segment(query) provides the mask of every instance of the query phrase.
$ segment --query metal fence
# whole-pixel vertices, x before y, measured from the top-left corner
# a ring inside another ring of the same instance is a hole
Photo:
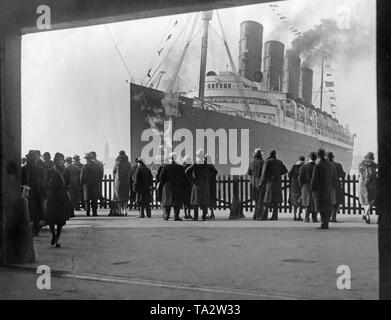
[[[234,196],[234,183],[238,183],[238,195],[243,207],[243,212],[254,211],[255,203],[252,199],[251,193],[250,178],[246,175],[242,176],[218,175],[216,183],[217,197],[217,209],[230,209]],[[347,175],[343,180],[344,202],[340,207],[339,213],[346,214],[359,214],[363,213],[364,209],[359,202],[358,194],[359,190],[358,185],[358,178],[354,175]],[[113,178],[111,174],[104,176],[102,183],[102,198],[100,202],[100,208],[108,208],[113,197]],[[283,200],[280,206],[280,212],[292,212],[292,207],[289,203],[289,178],[285,175],[282,179],[282,188]],[[160,202],[157,201],[156,179],[153,182],[152,200],[152,208],[156,209],[161,207]],[[376,208],[372,208],[371,214],[376,213]]]

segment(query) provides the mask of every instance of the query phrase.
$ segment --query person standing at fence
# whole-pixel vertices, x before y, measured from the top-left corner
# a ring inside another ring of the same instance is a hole
[[[80,156],[78,155],[74,155],[73,158],[73,164],[80,169],[80,171],[82,170],[84,165],[82,164],[80,160]],[[81,184],[80,185],[80,207],[81,209],[85,209],[85,205],[83,193],[83,188]]]
[[[364,214],[362,218],[368,225],[371,222],[370,217],[370,213],[371,209],[375,204],[377,193],[377,181],[378,177],[377,174],[377,170],[378,166],[375,162],[374,155],[371,151],[364,158],[364,160],[360,163],[359,168],[359,199],[360,203],[364,208]]]
[[[145,212],[146,210],[147,217],[151,219],[151,203],[152,199],[151,195],[153,183],[153,178],[151,170],[147,167],[141,158],[137,158],[137,164],[138,166],[135,175],[135,179],[133,183],[133,188],[136,194],[136,202],[139,207],[139,211],[140,213],[138,218],[145,218]]]
[[[45,194],[45,172],[43,168],[38,165],[38,155],[34,150],[30,150],[27,156],[27,164],[21,168],[21,179],[22,185],[28,186],[30,188],[28,200],[28,204],[29,210],[30,220],[33,224],[32,230],[34,236],[38,236],[40,229],[40,220],[43,219],[43,205]]]
[[[132,187],[131,186],[130,195],[130,207],[131,211],[134,207],[134,209],[137,209],[137,205],[135,199],[136,201],[136,195]],[[132,186],[135,180],[135,176],[137,168],[138,168],[137,161],[138,158],[135,158],[135,163],[133,164],[131,164],[131,172]]]
[[[69,187],[68,194],[71,201],[72,202],[74,211],[80,211],[80,177],[81,171],[78,167],[73,164],[72,163],[72,157],[66,157],[65,162],[65,170],[64,175],[68,176],[69,182]]]
[[[205,155],[204,159],[204,163],[208,165],[209,167],[209,208],[211,212],[210,216],[209,217],[210,221],[215,219],[214,209],[215,210],[217,206],[217,185],[216,187],[217,181],[216,179],[218,172],[213,163],[210,155]]]
[[[345,173],[341,164],[337,162],[334,161],[334,156],[333,152],[328,152],[327,156],[328,160],[334,167],[336,171],[336,177],[335,188],[333,191],[333,209],[330,221],[336,223],[337,221],[337,214],[339,210],[340,205],[343,204],[344,200],[343,181],[342,181],[345,177]]]
[[[260,183],[264,161],[262,156],[262,152],[260,148],[256,148],[254,152],[254,159],[250,161],[249,167],[247,173],[250,177],[250,188],[251,200],[255,202],[255,207],[253,215],[253,220],[263,219],[264,210],[263,205],[264,192],[265,188],[261,188]]]
[[[275,150],[271,150],[268,158],[264,164],[262,171],[262,173],[260,185],[265,187],[264,203],[268,205],[272,210],[272,217],[268,220],[278,220],[278,207],[282,200],[282,185],[281,176],[287,173],[288,171],[286,167],[281,160],[277,159],[276,152]],[[265,217],[267,220],[267,212]]]
[[[326,160],[326,154],[324,149],[319,149],[318,156],[319,162],[315,165],[311,182],[310,189],[315,192],[314,197],[315,211],[320,213],[321,219],[321,226],[317,229],[328,229],[330,217],[332,213],[332,206],[333,204],[332,199],[333,189],[335,188],[336,178],[336,171],[334,167],[330,162]]]
[[[93,156],[88,152],[85,157],[87,162],[84,166],[81,172],[81,184],[83,187],[83,193],[84,199],[86,206],[86,215],[90,217],[90,213],[91,207],[93,216],[97,216],[98,199],[100,198],[100,194],[102,178],[102,168],[97,162],[93,161]]]
[[[184,211],[185,215],[184,218],[187,219],[194,219],[191,215],[191,209],[192,207],[190,203],[191,203],[191,195],[192,185],[190,181],[189,181],[186,176],[186,181],[184,187]],[[187,168],[191,166],[192,162],[192,161],[189,155],[186,155],[183,159],[183,165],[185,172]]]
[[[60,239],[62,229],[69,217],[73,216],[73,208],[72,203],[67,193],[67,190],[70,184],[69,170],[66,174],[64,166],[64,155],[60,153],[56,153],[54,157],[54,166],[49,170],[46,178],[47,194],[47,199],[45,205],[45,219],[49,226],[52,234],[51,245],[55,245],[58,249],[60,246],[59,238]]]
[[[302,208],[301,189],[299,181],[299,175],[301,168],[304,164],[305,158],[304,156],[300,156],[297,162],[293,165],[291,169],[288,173],[289,183],[290,181],[289,196],[289,203],[293,206],[294,214],[294,221],[303,221],[302,216]],[[298,218],[297,215],[297,210],[298,212]]]
[[[312,220],[314,223],[318,222],[317,217],[317,213],[314,206],[314,198],[313,193],[310,189],[310,185],[312,178],[313,171],[316,164],[315,162],[317,158],[317,154],[315,152],[311,152],[308,157],[309,159],[308,163],[303,165],[300,169],[299,174],[299,183],[301,187],[301,200],[302,205],[305,209],[305,217],[304,221],[308,223],[310,220],[310,213],[312,216]]]
[[[202,212],[202,219],[204,222],[207,218],[207,215],[209,203],[209,186],[210,170],[210,166],[204,163],[204,154],[203,150],[199,150],[196,155],[196,162],[190,166],[184,171],[187,177],[192,184],[191,199],[191,204],[194,208],[194,221],[198,221],[198,209],[201,208]]]
[[[131,170],[131,164],[125,151],[121,150],[117,158],[113,169],[114,185],[114,191],[113,200],[116,206],[116,212],[122,215],[127,215],[127,206],[129,198],[132,183]]]
[[[163,219],[169,220],[171,209],[172,207],[174,211],[174,221],[183,221],[179,216],[180,212],[180,209],[183,205],[185,197],[185,189],[187,181],[185,174],[185,170],[183,166],[176,163],[176,155],[171,153],[170,157],[171,163],[165,165],[161,171],[160,178],[160,182],[162,186],[162,204],[164,211]]]
[[[100,207],[102,208],[103,201],[102,192],[102,182],[104,174],[104,164],[100,161],[97,159],[97,155],[95,151],[91,151],[90,154],[93,162],[94,162],[99,165],[101,178],[100,180],[99,187],[99,198],[98,198],[100,202]]]

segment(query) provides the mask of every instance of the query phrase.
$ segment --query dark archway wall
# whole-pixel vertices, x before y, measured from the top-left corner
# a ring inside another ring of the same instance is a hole
[[[12,207],[19,193],[20,188],[21,128],[21,101],[20,97],[21,81],[21,68],[20,64],[21,50],[21,34],[41,31],[36,28],[36,10],[39,5],[45,4],[51,8],[52,18],[52,29],[68,28],[165,15],[266,2],[272,2],[267,0],[108,0],[48,0],[44,1],[40,0],[0,0],[0,83],[1,87],[0,98],[1,107],[0,120],[1,124],[0,133],[0,180],[0,211],[0,262],[5,263],[5,249],[7,245],[4,241],[4,231],[7,215],[12,214]],[[391,61],[391,19],[387,16],[391,8],[390,0],[378,0],[377,19],[378,94],[379,193],[378,209],[380,214],[379,235],[379,263],[380,285],[379,296],[383,299],[391,299],[391,231],[391,199],[389,195],[391,190],[391,172],[390,168],[391,158]]]
[[[219,8],[230,7],[249,4],[271,2],[267,0],[44,0],[2,0],[0,4],[0,21],[10,29],[19,30],[23,33],[39,32],[36,26],[36,22],[38,15],[36,11],[39,5],[46,5],[50,7],[52,18],[52,29],[59,29],[93,25],[135,19],[158,16],[175,14],[193,11],[200,11]]]

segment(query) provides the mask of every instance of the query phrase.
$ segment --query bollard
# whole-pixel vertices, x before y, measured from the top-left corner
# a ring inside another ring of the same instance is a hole
[[[245,218],[244,214],[243,213],[243,205],[239,196],[239,180],[238,176],[234,176],[233,181],[233,198],[232,203],[230,209],[230,214],[229,219],[236,219]]]

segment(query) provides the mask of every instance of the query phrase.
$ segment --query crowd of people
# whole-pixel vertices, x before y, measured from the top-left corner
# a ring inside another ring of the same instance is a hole
[[[317,153],[311,151],[305,164],[305,156],[299,156],[298,161],[288,170],[281,160],[277,159],[276,150],[271,151],[267,159],[263,160],[261,148],[254,151],[254,158],[250,163],[247,174],[251,177],[252,198],[255,202],[253,220],[267,220],[269,207],[272,211],[272,217],[268,220],[278,220],[278,208],[282,200],[282,184],[281,177],[287,173],[289,178],[289,201],[293,208],[294,220],[310,222],[310,215],[313,222],[318,222],[317,217],[319,212],[321,221],[320,229],[328,229],[330,222],[337,222],[337,214],[344,199],[343,181],[345,173],[341,164],[334,161],[334,152],[327,152],[323,149],[319,149]],[[377,165],[374,160],[374,154],[369,152],[359,166],[359,200],[364,209],[363,221],[370,224],[370,210],[374,206],[376,198],[377,176]],[[301,217],[304,210],[304,219]]]
[[[294,220],[310,222],[310,215],[313,222],[317,222],[318,212],[321,219],[320,229],[328,229],[329,221],[335,222],[339,208],[343,202],[344,196],[342,183],[345,173],[340,163],[335,162],[333,153],[321,149],[316,153],[311,151],[306,164],[304,156],[300,156],[297,162],[288,170],[282,161],[278,159],[275,150],[270,151],[268,158],[264,161],[261,149],[256,149],[247,173],[250,177],[252,200],[256,201],[253,220],[278,220],[278,208],[283,199],[282,194],[282,176],[288,173],[290,184],[289,200],[294,209]],[[34,236],[39,234],[41,226],[40,221],[45,220],[52,233],[51,245],[60,247],[60,237],[62,229],[68,219],[74,217],[74,211],[85,210],[87,216],[98,216],[98,200],[102,198],[102,181],[104,174],[104,164],[98,160],[95,151],[87,153],[84,158],[86,163],[82,164],[78,155],[66,157],[61,153],[56,153],[52,161],[50,153],[45,152],[42,158],[39,150],[31,150],[22,161],[22,183],[24,190],[28,190],[28,205]],[[168,220],[173,209],[175,221],[181,221],[180,210],[184,209],[184,219],[199,220],[199,209],[203,221],[215,218],[214,211],[217,205],[216,178],[218,173],[209,156],[199,149],[194,162],[186,155],[180,163],[175,153],[169,155],[157,171],[156,177],[157,201],[161,203],[163,211],[163,219]],[[127,216],[129,199],[132,207],[137,207],[139,211],[139,218],[151,217],[151,209],[153,182],[153,173],[141,158],[136,158],[133,166],[124,150],[120,151],[113,168],[114,182],[114,194],[109,215]],[[373,153],[369,152],[359,167],[359,201],[366,211],[362,218],[370,224],[370,210],[374,204],[376,196],[377,168]],[[268,218],[269,210],[273,214]]]

